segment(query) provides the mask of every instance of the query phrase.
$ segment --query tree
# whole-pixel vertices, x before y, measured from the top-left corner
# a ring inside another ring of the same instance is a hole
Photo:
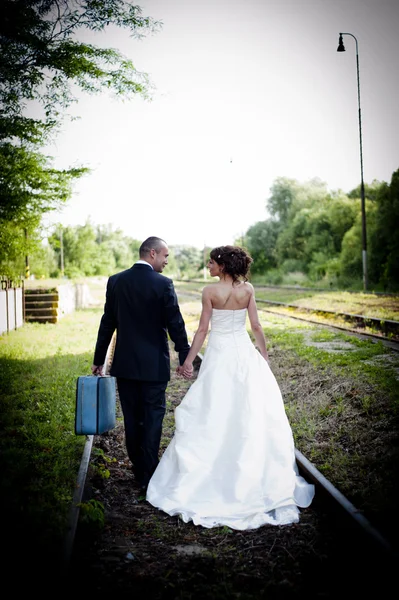
[[[284,177],[278,177],[270,188],[271,194],[267,202],[267,207],[272,216],[269,220],[256,223],[246,232],[247,247],[255,260],[251,270],[255,274],[261,274],[274,269],[282,273],[302,272],[312,279],[319,279],[325,276],[335,277],[337,273],[342,241],[345,234],[354,224],[359,210],[357,204],[340,191],[329,192],[325,183],[316,177],[304,183]],[[278,278],[278,272],[273,272],[273,278]]]
[[[287,221],[289,212],[297,193],[298,183],[295,179],[289,179],[285,177],[277,177],[270,189],[271,194],[267,200],[266,208],[273,218],[282,224]]]
[[[384,290],[391,289],[395,291],[399,289],[399,168],[392,175],[390,184],[384,183],[380,184],[376,193],[374,219],[369,225],[369,262],[370,278],[376,283],[380,283]]]
[[[366,211],[368,254],[368,272],[370,284],[381,289],[394,291],[399,290],[399,169],[392,174],[391,183],[374,181],[371,186],[365,185],[366,197]],[[362,273],[362,259],[361,254],[362,240],[361,217],[359,207],[356,222],[343,238],[340,260],[340,271],[343,282],[361,279]],[[350,192],[350,197],[360,202],[359,197],[359,187]]]
[[[145,98],[150,98],[152,86],[147,74],[138,71],[132,62],[115,49],[98,47],[79,40],[82,30],[102,31],[111,26],[126,28],[133,37],[139,38],[158,29],[161,25],[149,17],[143,17],[141,8],[126,0],[3,0],[0,10],[0,227],[32,227],[40,223],[40,216],[45,212],[57,208],[71,196],[73,180],[88,172],[84,167],[57,171],[52,166],[52,158],[41,154],[39,148],[56,133],[68,106],[75,101],[73,86],[90,93],[98,93],[104,90],[113,92],[116,96],[130,98],[138,94]],[[25,112],[32,100],[42,105],[43,119],[31,119]],[[0,267],[10,259],[19,245],[13,249],[9,238],[8,254],[0,253]]]
[[[53,232],[48,239],[49,244],[55,254],[58,267],[54,275],[58,275],[61,262],[60,256],[61,250],[61,233],[62,240],[64,271],[65,275],[70,278],[95,275],[104,276],[109,276],[117,272],[131,267],[138,258],[138,248],[142,243],[124,235],[120,229],[113,230],[112,225],[104,225],[94,226],[89,220],[84,226],[64,227],[56,225]]]
[[[196,247],[188,246],[172,246],[170,249],[174,257],[177,271],[176,276],[184,278],[196,278],[200,275],[204,260],[204,252]],[[172,269],[172,264],[169,265]]]
[[[326,217],[330,225],[330,230],[333,242],[334,252],[339,253],[341,250],[343,238],[345,234],[353,225],[360,210],[358,205],[347,195],[340,191],[336,192],[332,192],[325,208],[326,210]]]
[[[285,177],[277,177],[270,189],[271,194],[267,200],[266,207],[273,219],[278,221],[283,226],[290,220],[296,211],[304,206],[311,206],[328,194],[326,184],[316,177],[303,184],[294,179],[290,179]]]
[[[252,257],[254,262],[251,266],[251,274],[261,274],[277,266],[276,251],[276,245],[277,239],[280,229],[280,225],[276,221],[268,220],[254,223],[248,230],[245,237],[248,250]]]
[[[41,245],[40,226],[42,215],[46,212],[56,209],[69,198],[71,194],[73,181],[88,171],[84,168],[74,168],[67,170],[54,169],[51,164],[50,158],[25,146],[16,146],[8,142],[3,142],[0,146],[0,262],[2,273],[12,277],[22,273],[21,266],[21,251],[23,256],[38,252]]]
[[[128,29],[133,37],[141,38],[145,34],[156,30],[161,25],[149,17],[141,17],[142,9],[125,0],[3,0],[1,9],[0,30],[0,72],[2,76],[0,86],[0,103],[13,116],[21,115],[27,101],[34,99],[40,101],[51,124],[74,99],[71,89],[71,83],[92,94],[107,89],[113,90],[117,95],[127,97],[135,94],[148,95],[149,87],[148,76],[136,70],[132,62],[115,49],[102,48],[79,41],[78,34],[82,29],[100,32],[112,25]]]
[[[366,198],[372,201],[376,201],[379,191],[379,189],[382,184],[383,183],[377,180],[373,180],[371,184],[364,183],[365,198]],[[361,194],[361,186],[360,185],[353,189],[347,194],[348,198],[355,199],[360,202]]]
[[[59,170],[52,168],[49,158],[24,146],[16,146],[7,142],[1,145],[0,158],[0,221],[12,221],[17,222],[29,220],[29,218],[58,208],[70,197],[72,181],[86,173],[89,169],[81,168],[75,168],[67,170]]]

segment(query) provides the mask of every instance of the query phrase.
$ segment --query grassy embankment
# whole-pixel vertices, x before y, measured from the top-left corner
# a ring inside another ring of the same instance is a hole
[[[42,554],[49,560],[60,551],[85,440],[85,436],[75,436],[74,429],[76,380],[78,376],[89,374],[101,311],[100,307],[76,312],[65,317],[56,324],[28,323],[18,330],[0,337],[1,413],[0,449],[2,457],[2,464],[0,489],[6,516],[7,544],[10,554],[23,555],[25,560],[30,561]]]

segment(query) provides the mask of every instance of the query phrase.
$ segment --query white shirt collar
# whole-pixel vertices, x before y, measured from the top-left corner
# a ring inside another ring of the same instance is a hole
[[[144,260],[141,259],[139,260],[134,264],[144,264],[150,266],[153,270],[153,266],[151,264]]]

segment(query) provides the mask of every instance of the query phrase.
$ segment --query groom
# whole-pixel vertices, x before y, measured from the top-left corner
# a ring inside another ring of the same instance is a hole
[[[113,334],[116,329],[116,344],[110,374],[117,378],[117,386],[124,419],[126,447],[135,475],[143,493],[158,464],[158,455],[166,404],[165,393],[170,377],[170,361],[168,341],[168,333],[179,356],[179,364],[183,364],[190,348],[183,318],[181,314],[172,280],[160,274],[168,262],[169,250],[165,241],[157,237],[149,237],[140,245],[139,254],[140,259],[131,268],[114,275],[108,279],[104,312],[100,323],[94,356],[94,363],[91,368],[94,375],[102,374],[106,354]]]

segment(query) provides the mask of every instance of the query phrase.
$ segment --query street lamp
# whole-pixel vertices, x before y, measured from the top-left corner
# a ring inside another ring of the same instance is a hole
[[[366,291],[368,287],[367,266],[367,246],[366,223],[365,196],[363,174],[362,136],[361,119],[360,96],[359,67],[358,46],[358,42],[355,36],[350,33],[339,33],[339,44],[337,50],[339,52],[344,52],[345,48],[343,42],[343,35],[348,35],[354,38],[356,45],[356,55],[357,77],[358,99],[358,113],[359,129],[360,151],[361,181],[361,186],[360,188],[361,196],[362,232],[362,253],[363,275],[363,286]]]

